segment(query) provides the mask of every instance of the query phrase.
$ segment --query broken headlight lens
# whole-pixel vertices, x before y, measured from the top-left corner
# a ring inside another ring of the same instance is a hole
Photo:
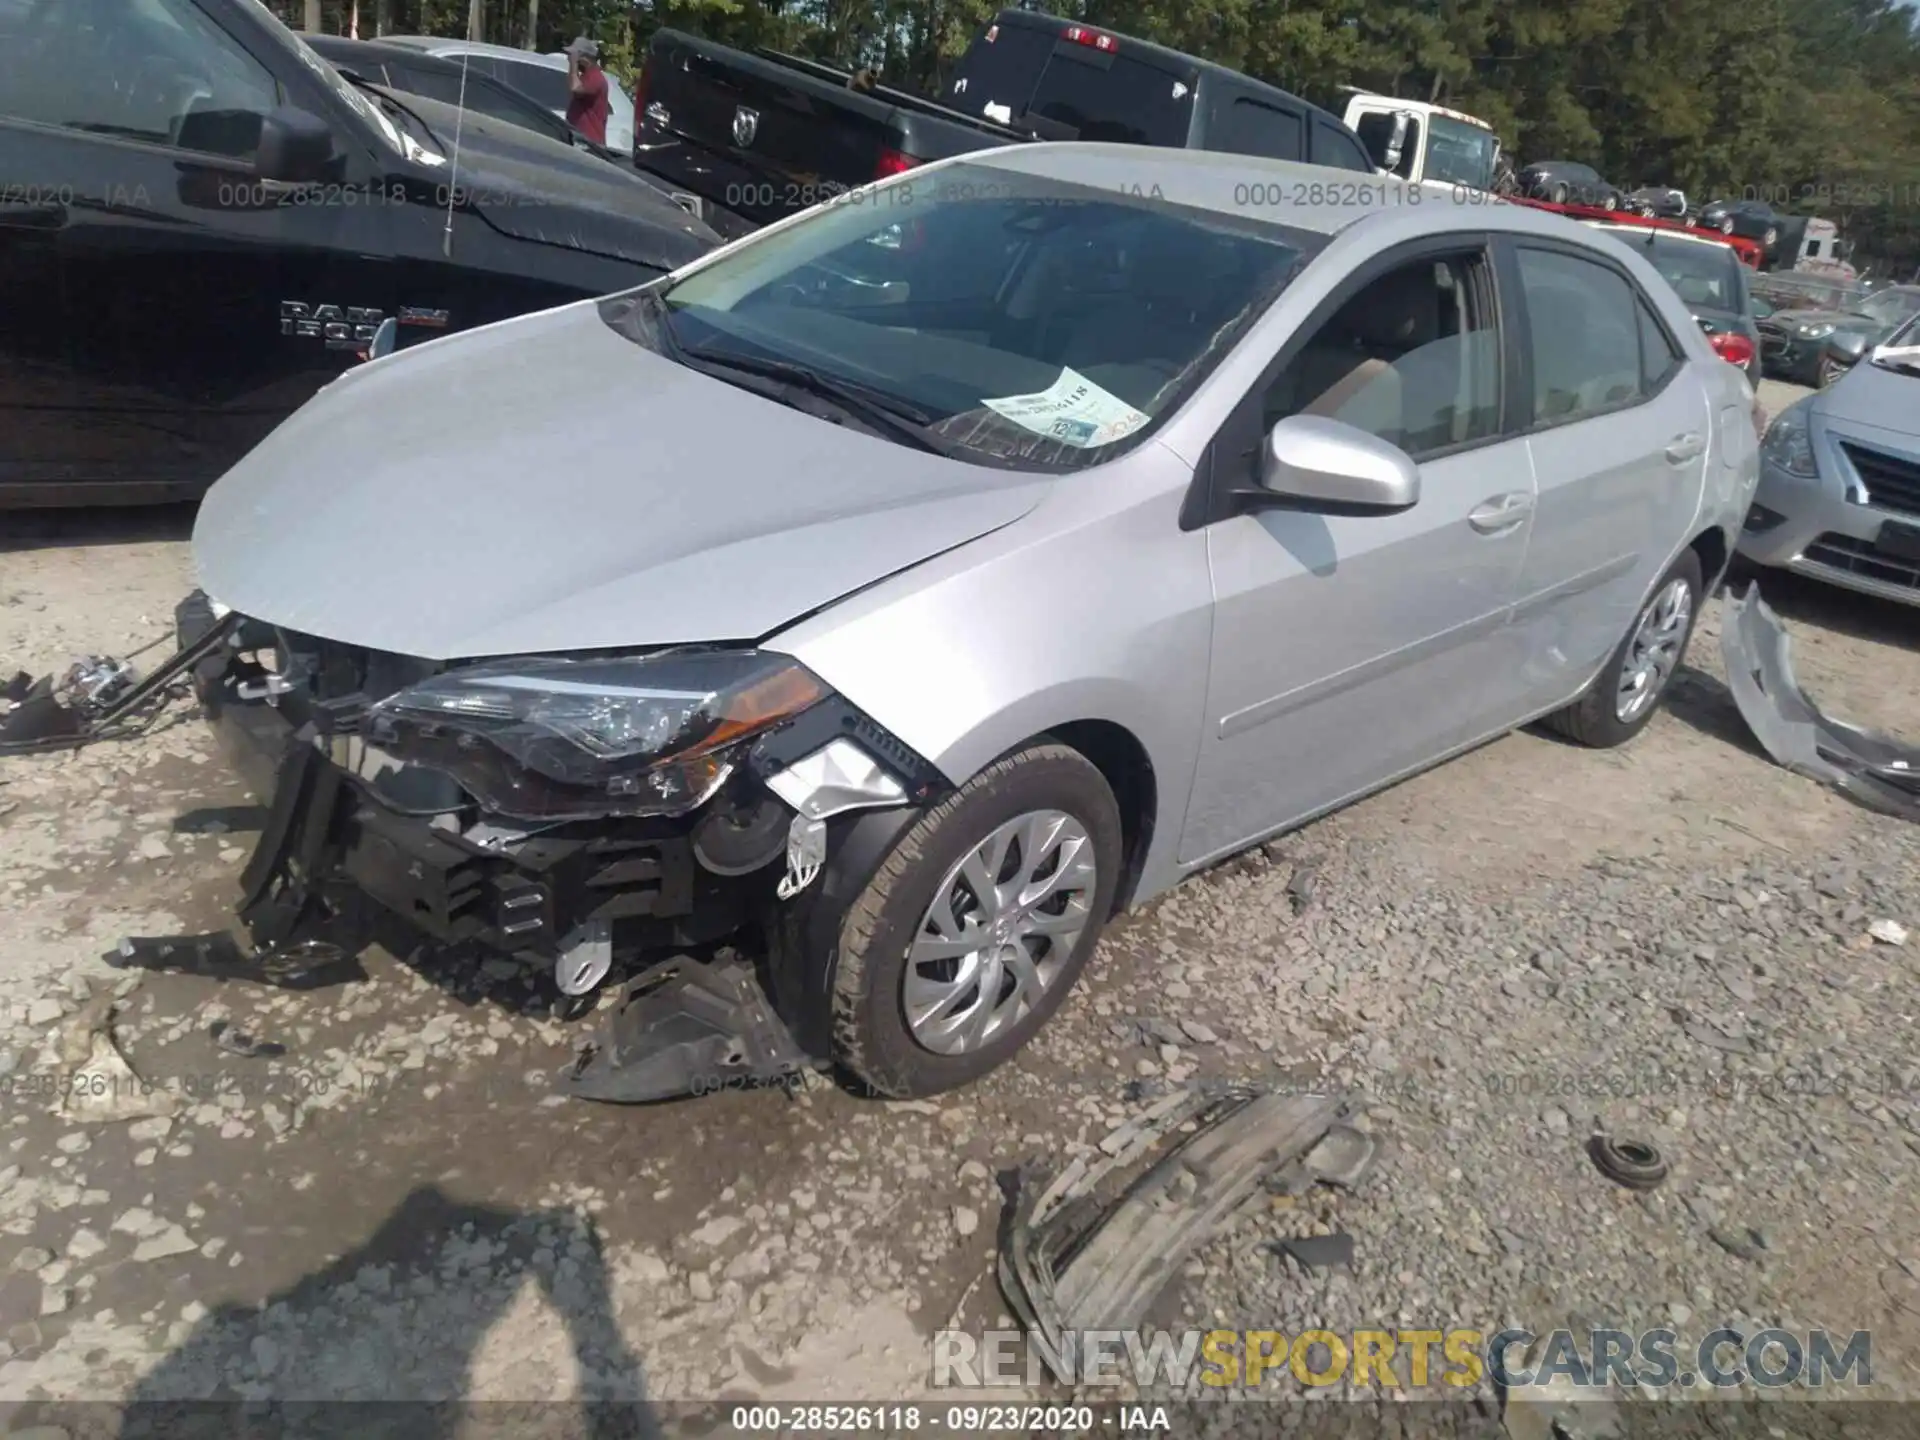
[[[616,814],[675,815],[701,806],[729,778],[739,745],[828,696],[827,686],[786,656],[756,651],[677,651],[632,658],[490,662],[448,671],[382,700],[368,712],[367,735],[399,757],[448,772],[490,809],[517,818],[558,819]]]
[[[1812,451],[1807,414],[1804,400],[1783,411],[1769,426],[1762,444],[1763,455],[1790,475],[1804,479],[1815,479],[1818,475]]]

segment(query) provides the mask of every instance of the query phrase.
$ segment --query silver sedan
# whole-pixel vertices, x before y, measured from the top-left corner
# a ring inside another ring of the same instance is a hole
[[[1830,387],[1796,401],[1771,421],[1762,450],[1761,482],[1741,537],[1739,553],[1758,564],[1788,569],[1887,600],[1920,606],[1920,317],[1910,321]]]
[[[201,578],[241,660],[203,689],[224,719],[306,725],[337,785],[280,769],[279,812],[324,802],[340,813],[280,824],[292,918],[303,886],[360,893],[427,934],[547,965],[570,994],[736,931],[765,938],[756,986],[681,953],[675,986],[704,985],[700,1023],[631,1025],[582,1094],[634,1100],[703,1064],[780,1065],[760,987],[799,1048],[900,1096],[965,1084],[1015,1054],[1063,1003],[1110,918],[1221,858],[1540,717],[1587,745],[1621,745],[1649,723],[1735,541],[1758,475],[1752,392],[1641,255],[1542,211],[1292,164],[1116,145],[1030,144],[922,167],[739,240],[646,289],[517,319],[379,358],[332,385],[213,487],[194,536]],[[667,1033],[710,1048],[660,1061]]]

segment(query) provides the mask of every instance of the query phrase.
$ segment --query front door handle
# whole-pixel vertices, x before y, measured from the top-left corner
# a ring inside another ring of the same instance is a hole
[[[1520,492],[1512,492],[1487,499],[1470,513],[1468,519],[1471,526],[1482,534],[1498,534],[1509,530],[1522,522],[1531,511],[1533,502],[1530,495]]]
[[[59,202],[44,203],[16,203],[0,204],[0,228],[56,230],[66,226],[68,214],[67,207]]]
[[[1699,434],[1690,432],[1674,438],[1665,449],[1665,455],[1670,464],[1683,465],[1696,458],[1703,453],[1706,447],[1705,439]]]

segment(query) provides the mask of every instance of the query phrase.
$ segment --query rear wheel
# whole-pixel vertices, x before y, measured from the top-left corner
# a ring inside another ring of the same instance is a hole
[[[1735,222],[1732,216],[1725,216],[1718,223],[1718,228],[1722,234],[1730,235],[1734,233]]]
[[[1571,193],[1568,185],[1564,182],[1553,185],[1551,192],[1551,198],[1554,204],[1567,204]]]
[[[1664,574],[1623,640],[1586,693],[1574,703],[1546,719],[1547,726],[1590,748],[1611,748],[1634,738],[1651,720],[1683,660],[1701,603],[1704,580],[1699,556],[1689,548]]]
[[[1123,832],[1117,804],[1101,773],[1076,750],[1043,742],[998,761],[921,819],[903,837],[842,921],[834,982],[835,1058],[884,1095],[899,1097],[928,1096],[969,1082],[992,1070],[1022,1048],[1057,1010],[1090,956],[1111,908],[1123,860]]]

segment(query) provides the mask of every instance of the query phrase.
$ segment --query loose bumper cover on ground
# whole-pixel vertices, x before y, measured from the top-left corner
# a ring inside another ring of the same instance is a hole
[[[1788,769],[1830,785],[1864,805],[1884,813],[1920,822],[1920,749],[1882,733],[1828,718],[1800,689],[1791,667],[1789,638],[1774,612],[1761,600],[1758,584],[1750,584],[1744,595],[1729,598],[1721,639],[1729,688],[1744,719],[1770,757]]]
[[[1104,1139],[1098,1161],[1077,1160],[1046,1184],[1031,1169],[1023,1173],[998,1267],[1002,1289],[1019,1322],[1062,1356],[1078,1331],[1132,1329],[1143,1323],[1149,1306],[1208,1236],[1265,1188],[1296,1194],[1319,1182],[1356,1185],[1370,1172],[1376,1156],[1375,1141],[1353,1125],[1362,1108],[1353,1100],[1331,1095],[1290,1095],[1256,1088],[1195,1086],[1174,1093]],[[1158,1150],[1166,1153],[1129,1184],[1119,1179]],[[1169,1139],[1191,1124],[1195,1130],[1168,1148]]]
[[[684,814],[578,817],[538,823],[498,815],[432,765],[395,763],[363,734],[368,703],[416,679],[398,657],[354,654],[346,680],[287,683],[280,668],[248,657],[305,642],[248,619],[222,615],[197,593],[176,614],[183,652],[193,656],[194,687],[229,760],[268,809],[261,836],[243,875],[239,914],[259,953],[263,979],[286,948],[325,944],[351,954],[375,938],[404,955],[420,943],[477,948],[547,970],[561,996],[585,997],[610,978],[628,977],[604,1031],[560,1077],[564,1090],[586,1098],[636,1103],[745,1082],[777,1083],[824,1062],[829,1052],[826,977],[789,958],[756,966],[717,946],[740,931],[819,932],[822,892],[856,891],[892,836],[946,788],[940,773],[840,697],[830,694],[744,745],[724,784]],[[122,964],[187,965],[198,950],[145,940],[117,957]]]

